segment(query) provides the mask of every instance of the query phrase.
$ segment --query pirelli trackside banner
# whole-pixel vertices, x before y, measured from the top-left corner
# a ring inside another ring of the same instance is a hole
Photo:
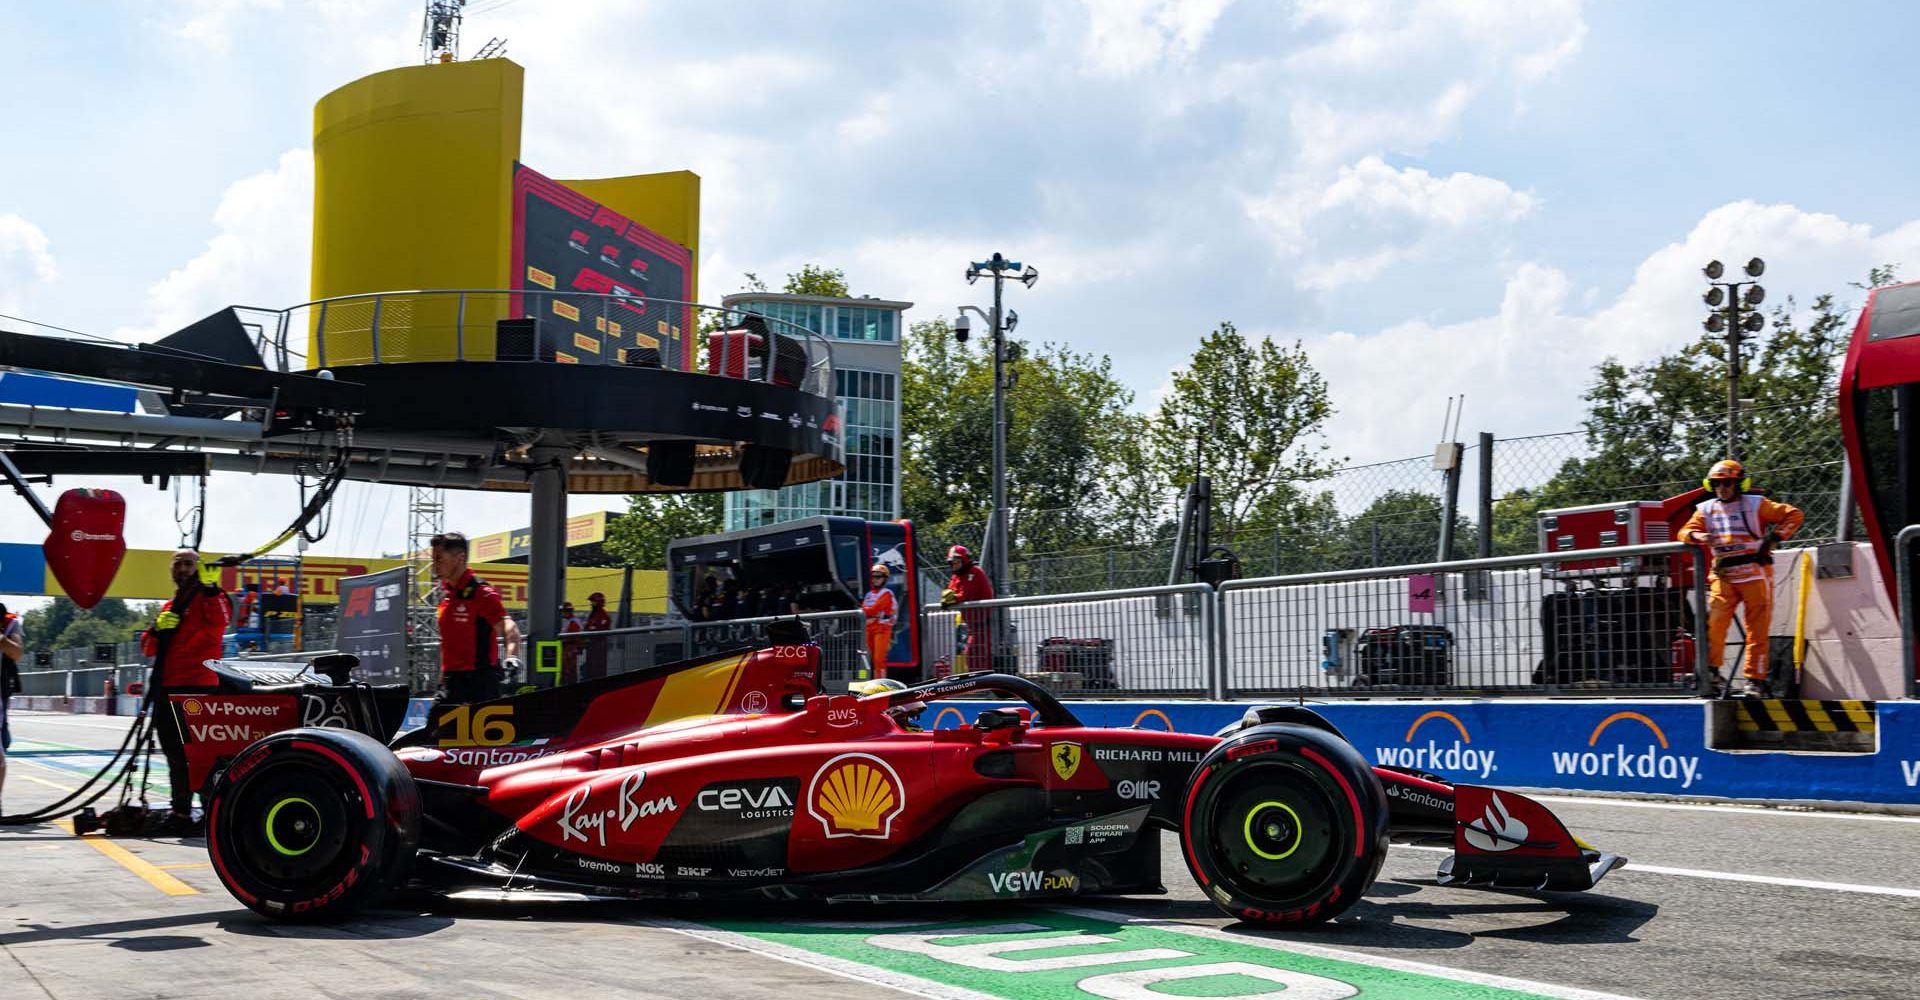
[[[1707,747],[1707,704],[1699,701],[1601,701],[1555,702],[1535,701],[1316,703],[1308,706],[1332,722],[1371,763],[1430,771],[1457,782],[1519,788],[1640,793],[1738,799],[1889,803],[1920,803],[1920,703],[1882,702],[1877,705],[1878,752],[1861,754],[1804,754],[1719,751]],[[1091,726],[1138,726],[1211,734],[1239,720],[1254,703],[1109,701],[1069,702],[1079,719]],[[922,725],[951,729],[995,704],[984,702],[935,702],[922,717]]]

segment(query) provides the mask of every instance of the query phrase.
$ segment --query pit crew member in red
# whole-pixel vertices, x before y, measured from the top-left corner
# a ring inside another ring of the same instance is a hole
[[[970,550],[959,544],[949,549],[948,564],[954,574],[942,596],[943,606],[993,599],[995,595],[994,588],[985,571],[974,562]],[[963,608],[960,615],[968,633],[964,653],[967,671],[990,669],[991,609]]]
[[[1798,508],[1744,492],[1751,486],[1739,462],[1730,459],[1714,464],[1703,484],[1714,492],[1713,498],[1701,502],[1678,535],[1680,541],[1707,548],[1712,559],[1706,653],[1709,665],[1717,672],[1723,663],[1726,637],[1736,608],[1744,604],[1745,652],[1744,679],[1739,693],[1765,696],[1768,686],[1768,655],[1773,589],[1772,550],[1778,542],[1791,537],[1801,528],[1805,516]]]
[[[885,678],[887,655],[893,643],[893,629],[897,614],[897,605],[894,593],[887,585],[892,572],[885,563],[874,563],[870,569],[870,588],[863,598],[862,608],[866,625],[866,637],[870,663],[875,678]]]
[[[515,623],[507,614],[498,591],[474,575],[468,566],[469,543],[464,533],[450,532],[434,536],[431,541],[432,568],[445,595],[436,612],[441,645],[442,689],[437,702],[442,705],[463,704],[499,698],[506,669],[520,671],[520,634]],[[496,637],[504,647],[504,660],[496,649]]]
[[[151,628],[142,634],[141,651],[154,659],[149,681],[158,709],[155,728],[169,767],[172,814],[163,821],[163,829],[171,833],[188,833],[192,827],[191,807],[195,789],[191,786],[180,718],[169,702],[168,695],[211,692],[218,686],[218,676],[204,664],[221,658],[232,608],[228,598],[218,587],[219,569],[217,565],[202,566],[198,552],[184,547],[173,554],[169,573],[177,588],[173,598],[164,603]]]

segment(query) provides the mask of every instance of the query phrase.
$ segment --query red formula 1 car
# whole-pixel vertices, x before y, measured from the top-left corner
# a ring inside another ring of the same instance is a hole
[[[1087,727],[1047,691],[1021,677],[976,673],[864,696],[816,694],[819,648],[803,644],[717,656],[439,712],[429,725],[384,744],[366,686],[327,685],[194,696],[196,718],[263,718],[275,702],[279,718],[309,722],[242,743],[190,742],[196,776],[210,771],[208,849],[219,878],[244,904],[274,919],[328,919],[349,913],[403,880],[463,898],[755,898],[877,902],[1006,899],[1162,892],[1160,832],[1177,835],[1188,869],[1210,898],[1232,916],[1270,924],[1326,921],[1354,903],[1376,876],[1391,838],[1449,843],[1455,851],[1439,869],[1443,883],[1582,890],[1623,861],[1584,845],[1541,805],[1517,794],[1369,765],[1325,719],[1301,707],[1254,708],[1239,726],[1217,736]],[[987,692],[1014,695],[1025,707],[983,709],[971,725],[925,732],[912,723],[928,702]]]

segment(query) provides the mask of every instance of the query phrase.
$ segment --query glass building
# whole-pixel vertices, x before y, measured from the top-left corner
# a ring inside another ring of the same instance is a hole
[[[835,479],[774,490],[737,491],[725,496],[725,530],[730,531],[822,515],[850,516],[871,520],[892,520],[900,517],[900,386],[904,313],[913,303],[866,298],[842,299],[752,291],[723,297],[722,305],[794,324],[833,339],[836,394],[844,426],[846,470]]]

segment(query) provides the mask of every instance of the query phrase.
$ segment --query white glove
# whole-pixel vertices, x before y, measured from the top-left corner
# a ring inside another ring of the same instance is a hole
[[[511,676],[518,676],[522,671],[524,666],[522,661],[519,657],[513,656],[508,656],[503,659],[501,664],[505,672]]]

